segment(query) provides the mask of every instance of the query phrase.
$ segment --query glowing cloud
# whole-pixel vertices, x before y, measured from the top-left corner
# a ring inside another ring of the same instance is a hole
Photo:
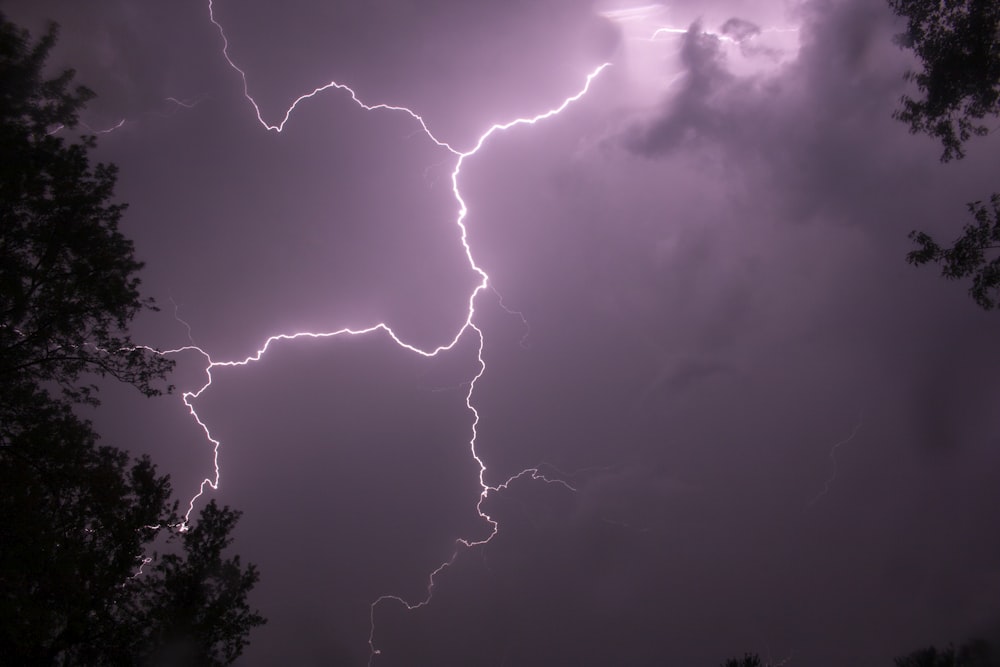
[[[716,40],[722,48],[727,70],[738,76],[763,75],[779,65],[794,59],[799,52],[798,27],[763,27],[741,17],[731,17],[721,20],[694,13],[685,20],[680,20],[666,5],[651,4],[638,6],[613,7],[599,11],[599,15],[615,24],[623,37],[621,56],[630,81],[629,102],[641,107],[661,102],[664,91],[683,78],[684,70],[678,57],[683,36],[691,32]]]

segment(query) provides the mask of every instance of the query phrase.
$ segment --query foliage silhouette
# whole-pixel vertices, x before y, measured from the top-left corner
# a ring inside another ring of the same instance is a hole
[[[90,424],[77,418],[64,402],[51,400],[42,390],[20,398],[21,415],[31,416],[0,442],[0,608],[0,656],[14,664],[52,664],[75,665],[140,664],[168,653],[174,658],[166,664],[227,665],[240,655],[250,631],[264,622],[263,616],[249,608],[246,599],[259,577],[254,565],[243,566],[238,556],[228,559],[221,557],[240,514],[210,502],[190,530],[180,523],[168,478],[159,475],[147,457],[131,462],[127,454],[113,447],[99,446]],[[182,551],[143,558],[156,539],[181,543]],[[146,572],[133,578],[143,564]]]
[[[956,649],[952,644],[945,649],[940,650],[933,646],[920,649],[894,659],[894,667],[1000,667],[1000,656],[989,642],[979,639],[973,639]],[[766,667],[757,654],[745,653],[743,658],[731,658],[722,663],[719,667]]]
[[[762,663],[758,654],[745,653],[743,658],[730,658],[720,665],[720,667],[762,667]]]
[[[139,595],[132,599],[133,617],[142,618],[143,644],[153,649],[145,658],[157,664],[229,665],[242,654],[250,631],[266,622],[259,612],[249,608],[245,599],[259,579],[259,573],[253,563],[243,567],[239,555],[225,560],[221,554],[232,542],[231,533],[241,514],[226,507],[219,507],[213,499],[203,510],[195,527],[178,535],[184,551],[154,558],[148,573],[134,581]]]
[[[95,402],[95,386],[78,382],[88,372],[129,382],[150,396],[164,391],[158,386],[173,362],[133,343],[125,332],[128,324],[141,310],[156,308],[151,300],[140,298],[138,271],[143,265],[134,258],[133,245],[117,228],[126,205],[112,202],[117,168],[104,163],[91,167],[88,152],[96,145],[93,135],[68,145],[61,135],[77,126],[79,111],[94,94],[84,86],[70,87],[74,73],[71,69],[47,80],[42,69],[58,34],[54,24],[37,43],[0,13],[0,153],[5,157],[0,162],[0,384],[53,382],[60,385],[67,400]]]
[[[897,44],[913,50],[922,63],[922,71],[908,71],[906,78],[916,83],[923,97],[917,100],[905,94],[901,99],[901,108],[894,113],[894,117],[909,124],[911,133],[924,133],[940,140],[944,149],[942,161],[965,157],[963,144],[973,136],[988,134],[988,128],[980,122],[983,118],[1000,114],[1000,51],[997,47],[997,27],[1000,20],[1000,5],[993,0],[889,0],[889,4],[895,13],[907,19],[907,31],[897,36]]]
[[[130,340],[126,328],[136,314],[154,305],[141,297],[132,243],[117,230],[124,205],[111,202],[116,171],[113,165],[90,166],[87,153],[96,144],[93,136],[68,146],[58,134],[76,125],[78,112],[93,93],[81,87],[70,90],[72,70],[46,80],[41,71],[57,36],[54,25],[37,44],[0,14],[0,202],[0,632],[0,663],[16,665],[227,665],[241,654],[251,630],[265,622],[259,612],[250,610],[246,598],[258,580],[257,568],[223,556],[239,513],[210,503],[192,527],[180,522],[168,477],[159,475],[149,458],[131,459],[126,452],[100,444],[91,424],[74,413],[75,403],[96,403],[95,387],[84,382],[87,373],[118,378],[153,396],[170,388],[160,385],[173,363]],[[145,557],[155,542],[169,551]],[[61,388],[61,396],[49,394],[53,386]]]
[[[996,667],[999,656],[995,655],[988,643],[982,640],[973,640],[956,649],[952,644],[942,651],[932,646],[918,650],[895,659],[895,667]]]
[[[18,428],[0,441],[0,580],[0,653],[13,664],[104,664],[105,647],[117,647],[127,640],[131,628],[117,623],[118,604],[125,591],[122,586],[141,564],[141,548],[155,537],[155,524],[177,520],[169,503],[169,480],[157,477],[151,463],[145,458],[129,466],[128,456],[115,448],[100,447],[89,424],[77,418],[64,403],[50,400],[43,391],[20,397]]]
[[[897,44],[914,51],[922,65],[921,71],[908,71],[906,78],[916,83],[922,97],[917,100],[905,94],[894,117],[908,124],[912,133],[924,133],[940,140],[943,147],[942,162],[965,157],[964,144],[973,137],[988,134],[989,128],[981,122],[986,118],[1000,116],[1000,6],[995,0],[888,0],[890,7],[908,22],[906,31],[897,36]],[[964,232],[951,247],[942,247],[924,232],[912,231],[910,237],[920,246],[906,256],[911,265],[942,264],[942,275],[948,279],[972,278],[971,297],[986,310],[997,308],[1000,294],[1000,256],[988,257],[987,253],[998,249],[1000,237],[1000,194],[992,197],[993,221],[981,201],[967,204],[976,223],[964,226]]]
[[[910,237],[921,247],[907,254],[907,261],[918,266],[929,262],[942,263],[942,275],[950,280],[972,277],[972,286],[969,291],[976,303],[986,310],[996,308],[1000,299],[1000,253],[990,258],[985,253],[1000,249],[1000,194],[994,194],[991,199],[991,212],[981,201],[973,202],[967,205],[975,223],[966,225],[962,234],[951,247],[943,248],[924,232],[911,232]]]

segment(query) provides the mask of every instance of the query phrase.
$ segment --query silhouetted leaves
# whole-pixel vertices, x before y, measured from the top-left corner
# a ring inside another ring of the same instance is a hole
[[[141,298],[132,243],[117,230],[124,205],[112,202],[116,173],[114,165],[89,165],[88,152],[96,143],[92,136],[67,145],[60,134],[76,125],[78,112],[93,93],[80,86],[71,91],[72,70],[46,80],[41,71],[57,34],[53,26],[37,44],[0,14],[0,243],[0,663],[15,665],[227,665],[240,656],[249,632],[265,620],[247,606],[246,597],[258,580],[257,568],[223,556],[239,513],[210,503],[190,530],[179,520],[168,477],[159,475],[148,457],[133,461],[125,451],[100,445],[90,423],[73,413],[74,402],[96,403],[93,387],[84,383],[86,373],[115,377],[153,396],[173,363],[131,341],[126,330],[134,316],[153,302]],[[155,542],[169,549],[165,555],[147,555]],[[61,399],[51,396],[48,387],[61,387]]]
[[[148,575],[137,580],[140,597],[136,615],[142,617],[146,643],[152,650],[144,657],[156,664],[171,664],[228,665],[242,654],[250,630],[267,622],[256,610],[251,611],[245,598],[260,578],[255,565],[242,566],[240,556],[224,559],[221,552],[233,541],[230,535],[241,514],[226,507],[219,508],[213,500],[204,508],[196,525],[180,535],[183,552],[168,554],[152,562]]]
[[[988,642],[978,639],[974,639],[957,648],[950,644],[946,649],[940,650],[933,646],[926,647],[894,659],[894,667],[1000,667],[1000,656]],[[742,658],[731,658],[722,663],[719,667],[767,667],[757,654],[747,652]]]
[[[742,659],[736,658],[730,658],[720,665],[720,667],[762,667],[762,662],[757,654],[745,653]]]
[[[79,420],[66,405],[37,392],[26,399],[33,420],[22,424],[0,448],[0,657],[8,664],[114,665],[150,664],[227,666],[241,654],[251,630],[265,622],[262,616],[249,608],[246,597],[260,578],[254,565],[243,565],[239,557],[223,558],[240,513],[210,503],[190,530],[182,529],[167,476],[159,476],[147,457],[132,462],[124,451],[99,445],[89,423]],[[172,552],[143,561],[157,538]]]
[[[950,645],[945,650],[940,650],[932,646],[918,650],[905,656],[895,658],[895,667],[996,667],[998,657],[987,642],[980,640],[973,640],[957,649]]]
[[[1000,4],[993,0],[888,0],[895,13],[908,20],[906,32],[896,37],[899,44],[914,51],[922,63],[922,70],[907,72],[907,79],[914,81],[923,96],[920,100],[904,95],[901,100],[902,108],[893,115],[910,125],[911,132],[927,134],[940,140],[944,148],[942,161],[964,157],[963,144],[973,136],[987,134],[988,128],[980,122],[984,117],[1000,113],[1000,51],[997,44],[997,27],[1000,22]]]
[[[34,45],[27,33],[0,16],[0,164],[0,385],[9,386],[15,382],[56,382],[68,400],[94,402],[94,386],[79,383],[82,374],[90,372],[131,383],[150,396],[163,391],[156,384],[172,366],[172,362],[135,345],[126,334],[127,325],[140,310],[154,307],[151,300],[140,298],[138,272],[143,265],[134,258],[132,243],[117,228],[126,205],[112,202],[117,172],[115,165],[90,165],[88,153],[95,145],[95,137],[81,137],[77,143],[67,144],[62,135],[76,127],[78,112],[94,93],[79,85],[71,91],[72,69],[48,80],[43,75],[43,66],[57,34],[54,26]]]
[[[894,117],[909,124],[911,133],[925,133],[940,140],[943,146],[942,161],[965,157],[964,143],[974,136],[986,135],[990,130],[981,121],[988,116],[1000,116],[1000,4],[994,0],[887,0],[893,10],[908,21],[906,32],[896,37],[902,47],[912,49],[921,61],[922,70],[908,72],[906,78],[915,82],[923,96],[920,100],[904,95]],[[907,255],[908,262],[918,266],[929,262],[942,263],[942,275],[950,279],[974,278],[970,293],[977,304],[986,309],[996,308],[1000,285],[1000,257],[987,254],[1000,248],[1000,194],[992,196],[993,220],[982,202],[969,203],[968,207],[976,222],[965,226],[963,235],[949,248],[942,247],[927,233],[915,231],[909,235],[920,247]]]
[[[926,233],[914,231],[909,235],[920,247],[907,255],[907,261],[918,266],[929,262],[942,263],[942,275],[949,279],[973,278],[973,284],[969,291],[975,302],[985,309],[994,309],[1000,300],[1000,252],[1000,220],[1000,194],[993,194],[990,209],[979,201],[968,204],[968,209],[976,223],[964,226],[963,235],[958,238],[951,247],[943,248]]]
[[[41,391],[21,397],[19,414],[13,417],[5,411],[6,426],[16,420],[16,428],[5,428],[8,436],[0,442],[0,586],[0,653],[13,664],[53,664],[58,658],[71,664],[103,664],[104,647],[119,646],[129,633],[116,622],[118,606],[124,594],[123,585],[140,566],[143,546],[154,538],[155,530],[146,527],[177,520],[169,501],[169,480],[158,476],[147,458],[131,464],[126,453],[110,447],[100,447],[90,424],[77,418],[65,404],[51,400]]]

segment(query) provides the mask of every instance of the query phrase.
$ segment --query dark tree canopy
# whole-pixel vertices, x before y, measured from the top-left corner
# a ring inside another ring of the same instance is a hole
[[[942,650],[932,646],[920,649],[894,659],[894,667],[1000,667],[1000,656],[993,645],[981,639],[973,639],[955,649],[953,644]],[[756,653],[745,653],[742,658],[731,658],[722,663],[719,667],[768,667]]]
[[[146,645],[154,649],[145,657],[160,665],[168,658],[168,664],[228,665],[238,657],[247,643],[247,636],[252,629],[264,623],[265,619],[255,610],[251,611],[246,602],[246,596],[259,579],[258,571],[252,563],[243,568],[239,555],[225,560],[221,554],[232,542],[230,535],[241,514],[226,507],[219,508],[213,499],[202,511],[197,525],[180,536],[184,552],[167,554],[152,565],[148,575],[135,581],[139,593],[135,615],[143,619],[142,629]]]
[[[922,70],[908,72],[906,78],[915,82],[923,98],[917,99],[904,95],[894,117],[909,124],[911,132],[927,134],[940,140],[943,146],[942,161],[965,157],[964,143],[973,137],[989,134],[989,127],[982,122],[988,117],[1000,118],[1000,3],[995,0],[887,0],[892,9],[907,21],[907,31],[897,37],[899,45],[913,50],[921,62]],[[942,275],[949,279],[972,279],[970,294],[977,304],[988,310],[1000,306],[1000,255],[995,254],[1000,248],[1000,195],[994,194],[991,200],[992,214],[980,201],[967,204],[975,223],[965,225],[963,234],[949,247],[943,247],[925,232],[913,231],[910,236],[920,247],[908,254],[907,259],[913,265],[940,264]]]
[[[950,645],[946,649],[940,650],[932,646],[918,650],[904,656],[896,658],[894,662],[896,667],[996,667],[1000,655],[994,653],[989,643],[982,640],[973,640],[957,648]]]
[[[38,392],[21,402],[22,409],[31,411],[32,420],[20,420],[18,431],[0,442],[0,589],[0,653],[18,664],[56,664],[58,660],[75,664],[103,664],[104,648],[119,646],[131,633],[118,622],[118,604],[127,591],[123,586],[141,565],[143,547],[154,539],[157,525],[177,523],[175,505],[169,504],[170,481],[158,476],[147,458],[130,465],[126,453],[110,447],[100,447],[90,424],[77,418],[66,405]]]
[[[921,61],[922,70],[908,72],[907,78],[915,82],[923,97],[917,100],[905,94],[895,117],[909,124],[912,133],[925,133],[940,140],[944,149],[942,161],[964,157],[963,144],[973,136],[986,134],[989,130],[981,121],[986,117],[1000,114],[1000,49],[998,35],[1000,23],[1000,4],[993,0],[888,0],[895,13],[908,20],[906,32],[898,36],[900,45],[912,49]]]
[[[190,529],[179,521],[168,477],[159,475],[147,457],[131,462],[127,454],[113,447],[99,446],[90,424],[77,418],[68,406],[39,393],[32,397],[35,419],[0,445],[0,656],[7,664],[116,665],[154,664],[228,666],[241,654],[250,631],[266,621],[247,605],[247,596],[260,578],[254,565],[242,565],[239,557],[222,558],[240,514],[210,502]],[[164,556],[150,552],[155,541],[169,550]]]
[[[135,344],[127,337],[127,325],[142,309],[154,307],[152,301],[141,299],[137,274],[143,265],[134,258],[133,245],[117,228],[126,205],[112,201],[117,170],[114,165],[91,165],[87,153],[96,145],[93,135],[68,144],[62,136],[76,126],[78,112],[94,94],[80,85],[71,89],[72,69],[48,80],[42,70],[57,35],[55,25],[34,45],[27,33],[0,16],[0,164],[0,384],[55,382],[71,401],[93,400],[93,386],[78,382],[86,372],[108,375],[132,384],[150,396],[161,391],[156,384],[173,365],[169,360]]]
[[[745,653],[742,658],[730,658],[720,665],[720,667],[764,667],[758,654],[749,653]]]

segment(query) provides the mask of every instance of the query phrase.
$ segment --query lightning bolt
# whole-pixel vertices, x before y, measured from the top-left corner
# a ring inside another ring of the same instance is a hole
[[[254,108],[262,125],[269,130],[280,132],[296,106],[302,101],[330,88],[347,91],[353,101],[363,108],[370,111],[385,109],[403,112],[418,121],[427,136],[437,145],[445,148],[457,156],[451,176],[453,194],[459,207],[456,224],[460,231],[460,240],[471,269],[479,276],[480,280],[468,297],[468,306],[463,324],[449,341],[432,348],[425,349],[405,341],[383,322],[359,329],[344,328],[327,332],[297,332],[270,336],[257,351],[241,360],[214,361],[208,352],[195,344],[161,352],[167,356],[192,351],[201,354],[207,362],[205,369],[207,380],[199,389],[182,393],[182,399],[192,416],[201,428],[214,450],[214,476],[203,479],[198,493],[191,498],[185,520],[189,519],[195,504],[207,487],[217,489],[220,476],[218,454],[221,443],[211,435],[210,429],[198,415],[193,404],[212,384],[214,368],[246,366],[259,361],[274,343],[304,339],[322,339],[346,336],[357,336],[381,332],[402,348],[425,357],[433,357],[454,347],[470,328],[478,338],[477,355],[479,370],[470,382],[470,390],[466,398],[466,406],[473,415],[472,436],[470,447],[472,454],[480,468],[479,479],[484,495],[490,488],[485,482],[485,465],[475,450],[476,429],[480,416],[470,400],[476,383],[486,369],[482,355],[484,340],[482,331],[473,323],[477,295],[489,286],[489,276],[475,261],[468,240],[468,230],[465,222],[469,207],[460,193],[458,180],[465,160],[478,152],[493,134],[521,125],[532,125],[558,114],[587,93],[596,77],[611,64],[605,62],[589,73],[582,88],[575,94],[564,99],[560,105],[534,116],[520,118],[490,126],[467,151],[460,151],[435,137],[418,114],[407,108],[382,104],[366,105],[350,87],[334,81],[296,99],[279,125],[272,125],[261,119],[258,105],[245,89],[245,95]],[[230,59],[227,53],[225,58],[246,82],[246,76]],[[219,28],[225,44],[229,45],[224,32],[213,16],[212,20]]]
[[[109,134],[119,129],[125,125],[128,119],[122,118],[119,122],[106,128],[97,129],[86,123],[81,121],[79,125],[94,135],[100,135]],[[59,124],[47,133],[48,136],[52,136],[62,131],[66,126],[63,124]]]
[[[836,457],[837,450],[842,446],[847,444],[853,440],[863,424],[863,412],[859,414],[858,421],[851,433],[845,438],[835,443],[831,448],[829,452],[829,458],[831,462],[831,471],[829,476],[825,482],[824,487],[808,504],[809,507],[813,506],[823,497],[828,493],[838,473],[838,467]]]
[[[234,61],[229,52],[229,40],[222,25],[215,16],[214,0],[208,0],[209,19],[218,31],[222,44],[222,57],[242,79],[244,96],[264,130],[281,133],[299,105],[326,91],[345,93],[357,105],[368,112],[383,111],[408,115],[432,143],[451,154],[454,164],[451,174],[451,190],[457,205],[456,224],[464,253],[470,268],[478,277],[478,282],[469,295],[464,321],[451,338],[435,347],[420,347],[401,338],[384,321],[359,329],[343,328],[331,331],[282,333],[268,337],[255,352],[241,359],[217,361],[205,350],[192,342],[190,326],[186,323],[191,344],[157,353],[167,355],[194,353],[203,356],[205,381],[200,388],[182,393],[182,401],[213,450],[212,474],[202,480],[197,491],[189,501],[182,528],[186,526],[198,501],[209,489],[217,490],[221,479],[220,454],[221,442],[213,436],[210,428],[197,412],[196,401],[213,385],[213,375],[216,370],[249,366],[261,360],[274,345],[300,340],[319,340],[372,335],[386,336],[397,345],[422,357],[433,357],[456,346],[465,335],[475,336],[477,369],[469,381],[464,403],[472,418],[469,451],[478,466],[479,496],[476,506],[479,516],[489,527],[489,535],[480,540],[456,539],[454,553],[429,574],[425,598],[415,602],[390,594],[381,595],[370,604],[369,665],[380,655],[375,639],[375,621],[377,608],[383,603],[396,603],[411,611],[430,603],[438,576],[453,564],[461,551],[481,546],[491,541],[498,534],[499,524],[482,507],[490,494],[500,492],[522,478],[560,486],[573,493],[577,489],[563,480],[547,476],[536,467],[523,470],[500,483],[491,485],[486,480],[487,466],[477,451],[476,445],[480,415],[473,401],[476,385],[487,369],[483,356],[485,338],[482,330],[475,322],[477,296],[488,288],[492,289],[487,273],[476,263],[468,238],[467,219],[469,207],[460,190],[459,180],[467,160],[478,153],[491,138],[519,126],[531,126],[558,115],[588,93],[594,81],[611,63],[604,63],[589,71],[581,88],[556,106],[537,114],[491,125],[464,151],[436,137],[421,115],[407,107],[382,103],[368,104],[348,85],[332,80],[293,100],[278,123],[267,122],[250,91],[247,73]],[[502,308],[509,313],[520,316],[526,325],[523,315],[506,307],[497,293]]]
[[[102,128],[97,128],[83,121],[78,121],[78,125],[93,135],[107,135],[119,130],[127,124],[131,125],[140,122],[142,118],[152,115],[166,117],[169,113],[161,111],[152,110],[143,112],[136,118],[122,118],[115,124]],[[201,96],[193,100],[185,100],[174,97],[165,97],[163,102],[169,102],[171,106],[171,111],[175,112],[179,109],[194,109],[205,97]],[[60,122],[47,132],[47,136],[53,136],[61,132],[67,127]]]
[[[737,77],[757,81],[770,75],[775,68],[791,59],[800,49],[794,36],[799,30],[795,27],[764,27],[732,15],[716,29],[707,28],[701,19],[683,24],[669,19],[669,8],[661,4],[647,4],[602,11],[597,13],[617,26],[622,37],[623,56],[626,71],[624,78],[632,81],[628,94],[632,99],[632,107],[636,110],[646,107],[654,108],[658,114],[663,101],[663,94],[692,73],[687,66],[673,68],[664,64],[676,60],[683,66],[683,45],[689,43],[685,36],[695,37],[703,46],[713,45],[720,48],[713,56],[720,58],[720,65]]]
[[[85,123],[81,123],[82,126],[89,130],[93,133],[97,135],[109,134],[120,128],[124,126],[126,122],[126,118],[122,118],[119,122],[113,125],[103,129],[95,129]]]
[[[179,107],[186,109],[193,109],[201,102],[204,97],[203,95],[193,100],[186,100],[170,96],[165,98],[164,101],[169,102]]]
[[[708,35],[717,39],[722,42],[737,45],[747,41],[751,40],[759,34],[774,33],[785,33],[798,32],[799,28],[764,28],[756,32],[750,34],[742,37],[734,37],[724,32],[719,32],[711,30],[702,30],[701,34]],[[649,41],[655,41],[660,35],[684,35],[690,33],[692,28],[682,28],[667,26],[663,26],[655,30],[649,37]]]

